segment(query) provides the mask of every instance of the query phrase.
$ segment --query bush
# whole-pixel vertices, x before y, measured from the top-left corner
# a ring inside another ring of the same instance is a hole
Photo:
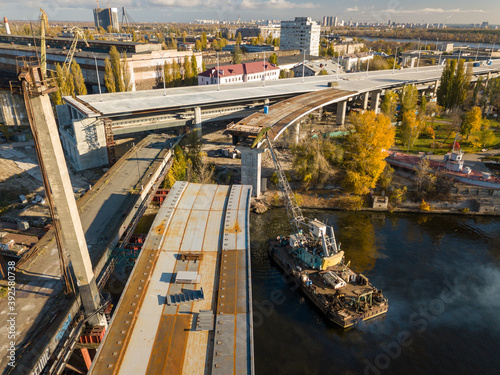
[[[361,209],[364,205],[364,201],[362,196],[356,195],[349,196],[351,195],[347,196],[344,196],[338,199],[337,203],[339,208],[343,208],[349,210],[357,210]]]
[[[460,211],[462,212],[460,213],[467,214],[470,212],[470,209],[466,207],[464,209],[463,207]]]
[[[423,200],[422,201],[420,205],[420,209],[423,211],[427,211],[427,212],[431,211],[431,207],[428,203]]]
[[[402,202],[406,201],[407,187],[405,186],[402,188],[398,188],[393,191],[390,197],[390,199],[391,203],[398,204],[402,203]]]

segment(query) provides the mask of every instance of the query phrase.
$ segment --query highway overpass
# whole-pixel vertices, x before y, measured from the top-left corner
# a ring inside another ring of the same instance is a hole
[[[272,104],[283,99],[328,88],[329,82],[336,82],[337,89],[355,92],[367,102],[369,97],[376,96],[377,102],[384,90],[397,88],[409,84],[415,84],[421,89],[435,89],[442,72],[442,65],[408,69],[364,72],[325,76],[305,77],[279,80],[217,86],[213,85],[185,87],[155,90],[70,97],[64,97],[65,105],[58,107],[58,117],[62,142],[72,164],[79,170],[100,166],[107,164],[106,141],[113,134],[117,135],[149,130],[190,125],[201,126],[202,122],[211,119],[242,118],[261,109],[264,104]],[[494,60],[492,65],[474,68],[474,81],[480,75],[490,77],[498,75],[500,71],[500,60]]]

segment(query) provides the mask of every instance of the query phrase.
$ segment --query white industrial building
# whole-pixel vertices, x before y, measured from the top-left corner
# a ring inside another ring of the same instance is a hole
[[[309,17],[296,17],[294,21],[281,21],[281,29],[280,50],[299,50],[304,51],[310,55],[319,56],[319,52],[320,32],[321,26],[314,21]]]
[[[260,81],[267,80],[275,80],[279,79],[280,68],[266,61],[264,66],[264,61],[257,61],[255,62],[221,66],[218,69],[214,67],[203,72],[198,75],[198,85],[218,84],[217,80],[219,79],[219,84],[229,84]]]

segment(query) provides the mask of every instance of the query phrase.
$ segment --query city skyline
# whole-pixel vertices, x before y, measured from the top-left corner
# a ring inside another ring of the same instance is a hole
[[[110,6],[116,8],[124,7],[129,15],[137,22],[192,22],[196,19],[208,19],[236,21],[240,18],[243,21],[266,19],[292,20],[297,16],[308,16],[319,22],[325,16],[336,16],[341,20],[357,22],[371,22],[386,23],[390,21],[401,23],[479,24],[483,22],[498,24],[500,17],[500,8],[495,0],[486,0],[478,4],[458,0],[454,2],[440,0],[434,1],[425,0],[417,2],[410,1],[404,5],[398,0],[388,2],[379,0],[373,1],[364,0],[342,1],[333,4],[326,0],[242,0],[235,2],[228,0],[187,1],[175,0],[116,0],[110,2]],[[18,0],[18,2],[0,5],[0,16],[15,20],[38,20],[40,6],[46,11],[50,21],[93,21],[92,9],[96,7],[96,0],[81,0],[77,5],[71,0],[60,0],[36,2],[35,4],[30,0]],[[101,1],[100,5],[106,7],[108,3]]]

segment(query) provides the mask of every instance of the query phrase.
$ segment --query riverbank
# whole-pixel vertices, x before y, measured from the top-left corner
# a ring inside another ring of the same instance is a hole
[[[374,208],[369,206],[372,202],[373,198],[369,195],[364,197],[346,194],[339,189],[332,190],[318,190],[298,191],[295,195],[301,209],[319,209],[337,211],[356,211],[402,213],[427,214],[461,215],[468,216],[500,216],[500,212],[494,210],[496,206],[490,202],[487,205],[484,201],[481,208],[481,200],[470,197],[466,198],[455,196],[445,201],[426,201],[427,205],[422,205],[422,202],[412,202],[408,201],[398,204],[389,203],[387,208]],[[280,194],[276,188],[272,188],[264,193],[258,198],[253,198],[251,208],[254,213],[261,214],[272,208],[280,208],[284,207],[283,201]],[[484,207],[489,206],[489,210]],[[500,199],[498,203],[500,206]]]

